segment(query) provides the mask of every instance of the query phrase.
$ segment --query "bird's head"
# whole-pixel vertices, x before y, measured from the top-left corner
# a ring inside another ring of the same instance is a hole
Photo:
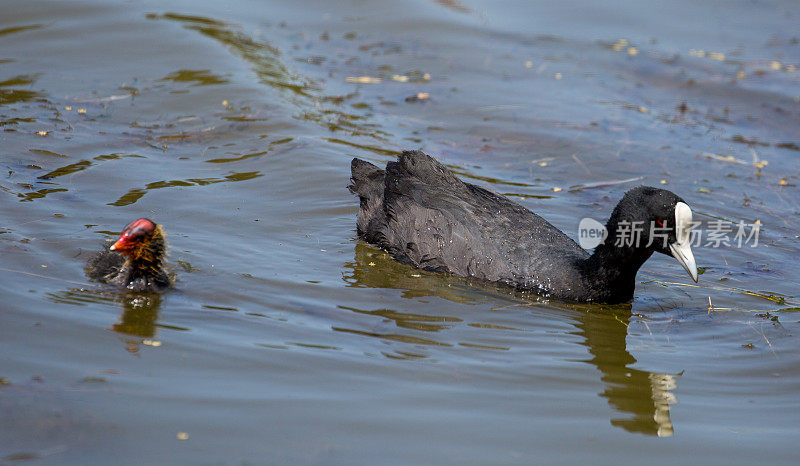
[[[630,190],[619,203],[612,218],[615,224],[613,229],[616,234],[615,242],[619,244],[628,241],[630,245],[636,248],[644,248],[673,256],[688,273],[694,281],[698,281],[697,267],[691,247],[692,210],[684,200],[670,191],[652,187],[641,186]]]
[[[118,252],[131,258],[136,258],[140,256],[156,235],[160,235],[160,228],[157,224],[150,220],[145,218],[141,218],[128,224],[122,231],[119,237],[116,241],[110,248],[110,250]]]

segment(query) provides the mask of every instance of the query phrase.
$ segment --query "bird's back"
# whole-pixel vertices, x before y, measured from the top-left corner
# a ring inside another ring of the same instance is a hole
[[[89,278],[105,282],[109,282],[118,276],[125,262],[125,258],[120,254],[108,250],[108,246],[104,243],[102,249],[90,257],[85,268],[86,274]]]
[[[379,199],[377,167],[365,171],[364,162],[353,161],[363,169],[353,171],[353,186],[361,185],[361,189],[354,190],[362,199],[358,221],[359,233],[366,239],[389,251],[394,257],[425,269],[505,283],[522,288],[533,289],[545,294],[554,289],[568,289],[580,283],[578,262],[586,259],[589,254],[563,233],[541,217],[504,197],[488,190],[462,181],[436,160],[419,151],[407,151],[400,156],[398,161],[389,163],[383,177],[383,197]],[[372,176],[368,182],[360,175],[367,172]]]
[[[163,290],[171,285],[171,277],[160,267],[156,270],[137,268],[120,253],[109,251],[105,244],[101,251],[90,257],[85,268],[86,275],[90,278],[105,283],[126,288],[132,291],[143,292],[153,292]]]

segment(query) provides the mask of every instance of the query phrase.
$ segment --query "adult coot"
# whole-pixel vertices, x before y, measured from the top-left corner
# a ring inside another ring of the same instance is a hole
[[[357,219],[357,229],[359,237],[386,250],[395,258],[423,269],[503,283],[555,299],[612,303],[629,301],[633,296],[637,271],[654,251],[674,256],[696,282],[697,269],[690,245],[692,211],[682,199],[670,191],[649,187],[637,187],[627,192],[615,208],[606,226],[608,236],[591,254],[543,218],[502,196],[481,187],[462,181],[438,161],[420,151],[404,151],[396,162],[388,163],[385,171],[368,162],[355,158],[351,164],[352,179],[349,190],[360,197],[360,208]]]
[[[164,262],[166,245],[164,232],[161,226],[146,218],[141,218],[132,222],[125,227],[117,240],[109,249],[99,252],[90,259],[86,267],[86,273],[89,278],[98,280],[102,282],[124,287],[134,291],[141,291],[150,292],[159,291],[170,286],[170,278],[164,269]]]

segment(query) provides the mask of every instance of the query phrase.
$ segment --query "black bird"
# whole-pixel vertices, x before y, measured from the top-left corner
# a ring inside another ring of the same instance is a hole
[[[697,270],[690,244],[693,212],[682,199],[670,191],[649,187],[636,187],[627,192],[615,208],[606,225],[607,235],[591,254],[543,218],[501,195],[459,179],[441,163],[420,151],[404,151],[396,162],[388,163],[385,171],[370,163],[356,158],[352,160],[350,191],[360,197],[360,208],[357,218],[357,234],[366,241],[386,250],[395,258],[422,269],[502,283],[550,298],[574,301],[616,303],[632,300],[636,273],[655,251],[674,256],[696,283]],[[639,229],[638,242],[630,233]]]
[[[117,240],[109,249],[101,251],[88,260],[86,268],[86,273],[89,278],[113,285],[121,286],[133,291],[146,292],[160,291],[170,286],[171,281],[169,276],[164,269],[164,264],[166,245],[164,232],[161,226],[146,218],[141,218],[132,222],[125,227]]]

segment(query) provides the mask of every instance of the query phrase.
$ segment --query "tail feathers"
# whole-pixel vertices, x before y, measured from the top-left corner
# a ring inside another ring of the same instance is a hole
[[[348,189],[360,197],[360,208],[357,220],[358,234],[367,241],[385,248],[393,246],[392,231],[387,222],[389,218],[394,218],[394,209],[401,198],[427,196],[434,196],[445,193],[452,193],[467,189],[465,184],[443,165],[421,151],[405,151],[399,156],[398,161],[388,163],[385,171],[368,162],[355,158],[351,161],[351,182]]]
[[[382,194],[383,187],[384,171],[372,164],[358,158],[354,158],[351,162],[351,183],[348,187],[351,192],[358,195],[363,198],[365,197],[369,198]]]
[[[384,209],[384,183],[385,171],[368,162],[355,158],[351,161],[351,183],[348,187],[351,192],[359,196],[360,200],[360,208],[357,218],[357,233],[370,243],[380,245],[384,243],[384,231],[386,224],[386,219]]]
[[[400,156],[398,162],[409,175],[427,184],[440,185],[461,185],[460,180],[446,167],[441,163],[432,157],[419,150],[414,151],[404,151]]]

